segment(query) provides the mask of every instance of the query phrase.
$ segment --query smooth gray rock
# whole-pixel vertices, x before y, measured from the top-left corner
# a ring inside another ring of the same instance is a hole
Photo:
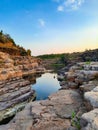
[[[79,130],[76,128],[71,126],[66,130]]]
[[[89,103],[90,101],[91,106],[94,108],[98,108],[98,92],[97,92],[89,91],[91,92],[86,92],[84,95],[85,101],[86,99]]]
[[[85,113],[82,115],[80,123],[81,123],[82,129],[83,130],[98,130],[98,109],[95,109],[87,113]],[[86,122],[86,123],[85,124],[85,122]]]

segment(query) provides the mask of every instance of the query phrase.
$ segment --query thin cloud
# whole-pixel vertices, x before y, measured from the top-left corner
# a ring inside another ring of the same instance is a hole
[[[45,21],[41,18],[39,19],[38,20],[38,21],[41,27],[44,27],[45,25]]]
[[[59,6],[58,4],[57,11],[59,11],[63,12],[65,10],[77,10],[81,7],[85,0],[55,0],[53,1],[57,3],[58,1]]]
[[[84,2],[84,0],[68,0],[64,2],[65,7],[66,7],[72,10],[76,10],[79,9]]]
[[[60,5],[59,5],[57,9],[57,11],[63,12],[64,10],[64,6]]]

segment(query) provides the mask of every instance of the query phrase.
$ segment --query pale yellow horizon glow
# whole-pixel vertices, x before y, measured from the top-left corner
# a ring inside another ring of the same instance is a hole
[[[98,34],[97,27],[86,27],[81,30],[77,30],[70,33],[71,32],[67,32],[65,35],[62,31],[62,34],[58,37],[50,39],[49,39],[48,43],[47,40],[43,40],[43,41],[42,45],[41,42],[38,47],[37,45],[39,44],[36,44],[31,47],[32,53],[32,55],[37,55],[48,54],[63,53],[81,52],[86,50],[87,49],[94,49],[98,48]]]

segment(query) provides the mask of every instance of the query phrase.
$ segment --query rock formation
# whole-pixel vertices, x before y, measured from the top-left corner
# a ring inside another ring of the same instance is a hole
[[[23,79],[23,77],[30,74],[34,74],[39,72],[43,72],[44,71],[43,67],[42,69],[39,68],[40,60],[38,59],[33,58],[29,56],[10,56],[10,55],[6,53],[0,52],[0,122],[1,122],[6,119],[13,116],[24,107],[25,107],[25,103],[31,99],[33,100],[35,97],[35,91],[33,90],[31,90],[30,81]],[[38,69],[40,70],[37,70]]]
[[[98,106],[98,62],[92,62],[88,64],[87,62],[81,62],[83,63],[78,63],[74,66],[71,67],[68,72],[66,72],[62,75],[61,76],[61,80],[63,75],[63,81],[60,82],[62,89],[73,89],[71,88],[75,89],[78,88],[82,93],[84,99],[84,103],[86,108],[89,112],[88,113],[84,113],[81,117],[80,123],[81,127],[81,130],[98,130],[98,108],[97,110]],[[59,77],[60,79],[60,76]]]
[[[67,130],[67,128],[69,128],[71,124],[70,119],[71,119],[72,111],[81,111],[82,104],[80,95],[77,91],[73,90],[61,90],[56,93],[51,95],[47,100],[40,101],[36,101],[28,104],[24,110],[16,115],[14,119],[7,125],[4,125],[0,127],[3,130],[26,130],[61,130]]]
[[[0,117],[0,119],[6,119],[9,115],[15,115],[16,111],[20,111],[22,109],[24,110],[20,112],[16,114],[16,115],[9,123],[5,125],[1,125],[0,128],[2,130],[98,130],[98,62],[94,62],[88,63],[86,62],[78,63],[66,69],[69,71],[65,71],[65,68],[60,74],[59,72],[58,79],[60,80],[61,90],[49,96],[47,100],[31,102],[27,104],[25,108],[24,109],[24,104],[18,105],[15,104],[22,102],[27,101],[28,98],[34,94],[34,91],[31,91],[29,84],[30,83],[22,78],[22,77],[30,73],[34,73],[36,69],[37,72],[42,71],[42,68],[38,68],[38,62],[41,63],[39,62],[41,61],[36,62],[36,59],[31,59],[31,57],[15,57],[9,58],[9,54],[6,59],[10,58],[9,59],[6,66],[6,62],[5,62],[5,66],[4,70],[2,65],[1,67],[0,76],[1,76],[2,82],[0,82],[0,99],[1,107],[0,105],[1,115],[5,115]],[[3,113],[4,110],[11,108],[10,111],[5,111],[7,112]],[[10,73],[10,80],[8,77],[9,71]],[[5,59],[3,55],[0,59]],[[15,105],[14,109],[13,109],[12,105]],[[14,74],[19,71],[19,74]]]

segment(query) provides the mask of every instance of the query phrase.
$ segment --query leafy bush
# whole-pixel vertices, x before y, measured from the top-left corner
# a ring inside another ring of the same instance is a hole
[[[71,117],[71,122],[72,126],[76,127],[78,130],[82,129],[81,128],[80,123],[80,119],[77,117],[75,112],[73,110]]]
[[[86,61],[86,65],[90,65],[91,62],[90,61]]]

